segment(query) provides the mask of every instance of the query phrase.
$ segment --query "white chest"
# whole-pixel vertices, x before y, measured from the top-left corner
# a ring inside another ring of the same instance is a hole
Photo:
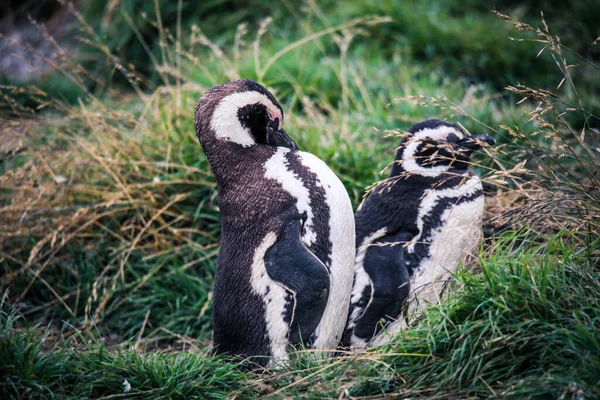
[[[428,190],[425,195],[420,205],[417,220],[417,225],[419,232],[408,247],[408,253],[417,252],[419,247],[428,249],[427,254],[417,261],[417,265],[412,265],[415,269],[416,287],[420,276],[424,274],[431,275],[425,280],[430,281],[432,277],[443,275],[445,271],[454,271],[458,265],[481,240],[482,222],[484,207],[484,201],[481,183],[478,177],[474,176],[458,187],[439,190]]]
[[[458,264],[481,240],[483,208],[484,208],[484,200],[482,195],[472,201],[456,205],[445,211],[441,218],[443,222],[441,228],[434,230],[431,237],[430,255],[429,260],[435,264],[445,264],[447,268],[452,270],[456,268]]]

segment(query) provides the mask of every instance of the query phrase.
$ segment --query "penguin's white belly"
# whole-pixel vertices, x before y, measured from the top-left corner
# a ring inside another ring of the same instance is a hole
[[[428,304],[437,303],[440,290],[458,266],[480,241],[482,233],[482,219],[484,208],[484,201],[481,182],[478,177],[473,175],[460,186],[438,190],[433,189],[427,191],[420,206],[417,220],[417,224],[420,232],[412,241],[429,244],[428,255],[418,261],[417,265],[412,265],[414,273],[411,283],[411,295],[409,299],[409,313],[416,308],[418,302],[424,302],[423,309]],[[450,202],[439,215],[435,215],[437,206]],[[429,227],[424,223],[427,219],[438,222],[433,227]],[[414,251],[414,244],[408,247],[409,252]]]
[[[314,347],[320,349],[335,349],[338,345],[345,327],[349,306],[354,276],[355,236],[354,215],[350,199],[345,188],[339,179],[324,162],[310,153],[301,152],[302,164],[318,176],[320,182],[326,193],[326,200],[330,213],[329,221],[331,248],[331,263],[329,267],[330,287],[327,304],[321,320],[315,331]]]
[[[411,302],[416,300],[428,304],[437,302],[440,291],[446,282],[459,265],[474,249],[479,244],[482,234],[482,220],[484,204],[483,196],[479,196],[472,201],[462,203],[444,211],[441,217],[442,224],[439,229],[434,230],[430,238],[425,241],[430,241],[429,256],[421,261],[419,269],[415,271],[414,280],[411,284],[412,297]]]

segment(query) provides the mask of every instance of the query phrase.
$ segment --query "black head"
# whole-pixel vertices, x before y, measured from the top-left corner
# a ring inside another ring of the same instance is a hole
[[[217,85],[208,91],[200,98],[195,111],[195,128],[199,139],[203,146],[206,141],[214,138],[218,140],[232,142],[247,147],[254,145],[270,145],[298,149],[297,145],[282,127],[284,116],[282,108],[271,93],[258,83],[250,80],[236,80]]]
[[[434,176],[446,171],[450,168],[465,170],[469,167],[471,154],[475,151],[488,146],[494,145],[495,141],[491,137],[486,135],[474,136],[470,135],[459,125],[445,121],[433,119],[417,123],[408,130],[410,135],[402,141],[395,160],[400,164],[392,170],[392,175],[400,170],[426,176]]]

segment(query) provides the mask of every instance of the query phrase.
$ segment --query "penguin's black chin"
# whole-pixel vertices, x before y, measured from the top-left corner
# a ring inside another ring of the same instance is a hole
[[[288,148],[294,150],[300,150],[295,142],[287,133],[283,128],[279,128],[279,122],[276,118],[276,120],[269,123],[267,127],[267,131],[266,144],[279,147],[283,147]]]
[[[496,143],[494,139],[487,135],[481,135],[477,136],[469,136],[455,143],[459,146],[473,151],[475,151],[485,147],[493,146]]]
[[[471,162],[470,159],[472,152],[471,150],[460,149],[453,154],[453,159],[451,163],[452,167],[460,169],[467,169],[470,165]]]
[[[463,139],[453,143],[454,150],[453,153],[454,159],[452,163],[452,166],[459,169],[467,169],[470,165],[470,158],[472,153],[485,147],[493,146],[495,144],[495,140],[489,136],[485,135],[481,135],[477,136],[469,136]]]

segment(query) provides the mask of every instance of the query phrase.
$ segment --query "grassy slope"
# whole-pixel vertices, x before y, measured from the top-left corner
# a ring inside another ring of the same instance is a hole
[[[598,266],[589,264],[588,255],[578,253],[564,243],[570,238],[558,236],[543,246],[533,246],[514,250],[515,235],[496,242],[492,250],[480,258],[482,273],[474,275],[465,271],[458,274],[456,285],[460,287],[444,305],[431,309],[414,329],[399,336],[391,344],[363,354],[320,361],[305,353],[298,353],[287,368],[274,373],[246,375],[225,359],[206,357],[202,351],[182,352],[140,352],[129,348],[134,342],[124,343],[109,351],[99,337],[90,341],[79,334],[46,349],[39,329],[13,329],[17,319],[3,311],[0,318],[2,324],[1,351],[4,395],[96,397],[123,394],[125,379],[133,389],[127,396],[146,398],[199,396],[213,398],[235,395],[239,398],[252,398],[261,394],[316,397],[336,397],[342,393],[352,396],[376,396],[391,392],[401,396],[424,396],[432,398],[492,397],[511,398],[593,398],[599,395],[600,339],[598,335],[600,316]],[[589,250],[599,245],[589,242]]]
[[[598,395],[598,314],[593,245],[581,239],[555,237],[542,255],[533,244],[511,252],[505,238],[480,255],[483,274],[464,273],[458,277],[464,287],[443,306],[430,312],[417,328],[397,340],[388,348],[361,356],[319,361],[301,353],[288,370],[273,374],[248,376],[224,360],[204,357],[210,339],[210,297],[219,232],[214,183],[193,133],[191,114],[196,100],[205,89],[221,81],[242,76],[259,80],[272,88],[287,112],[286,127],[302,148],[323,158],[341,176],[356,206],[365,187],[381,177],[377,173],[392,159],[397,138],[385,139],[385,129],[404,128],[427,117],[457,118],[473,132],[491,133],[504,144],[492,159],[481,157],[479,171],[487,174],[487,182],[497,182],[502,176],[488,168],[510,168],[523,160],[538,157],[498,125],[518,126],[527,134],[536,129],[527,123],[526,106],[516,107],[485,85],[470,86],[463,80],[449,77],[438,68],[414,60],[405,46],[385,56],[376,51],[380,45],[358,36],[345,52],[328,34],[307,42],[274,59],[278,51],[292,45],[294,38],[280,36],[275,26],[256,47],[254,35],[246,35],[247,45],[227,44],[223,54],[200,36],[163,77],[166,84],[148,96],[134,97],[108,93],[100,102],[91,93],[85,103],[70,105],[46,98],[56,111],[47,113],[42,124],[21,109],[14,127],[30,127],[27,148],[16,156],[2,159],[2,216],[10,228],[3,234],[0,258],[4,296],[1,319],[0,389],[5,395],[22,397],[57,396],[95,397],[122,394],[124,378],[132,385],[131,395],[142,397],[237,396],[250,398],[275,391],[281,395],[336,396],[346,389],[351,396],[393,393],[428,396],[560,396]],[[298,40],[336,25],[316,16],[298,17]],[[360,27],[364,30],[380,29],[366,20],[346,29],[346,39]],[[166,48],[169,60],[178,60],[174,46]],[[180,71],[184,79],[178,82],[170,75]],[[531,138],[535,144],[545,143],[539,135]],[[550,156],[561,148],[544,148]],[[394,101],[409,96],[423,96],[410,100]]]

